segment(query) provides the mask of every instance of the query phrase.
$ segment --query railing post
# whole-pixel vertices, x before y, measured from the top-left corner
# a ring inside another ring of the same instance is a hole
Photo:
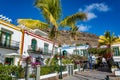
[[[79,73],[80,71],[80,64],[77,64],[77,67]]]
[[[72,64],[68,64],[67,67],[68,75],[70,76],[74,74],[74,65]]]
[[[40,80],[40,65],[37,65],[36,68],[36,80]]]
[[[26,67],[25,78],[25,80],[29,80],[30,70],[31,65],[28,65],[27,63]]]
[[[60,50],[60,72],[59,79],[62,79],[62,59],[61,48]]]

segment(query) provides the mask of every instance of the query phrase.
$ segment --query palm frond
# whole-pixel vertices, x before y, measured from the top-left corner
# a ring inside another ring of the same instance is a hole
[[[60,0],[36,0],[35,5],[35,6],[41,10],[43,15],[45,19],[49,22],[49,20],[46,13],[45,15],[44,13],[44,8],[46,8],[49,13],[53,16],[55,20],[59,20],[61,16],[61,7]]]
[[[56,29],[58,29],[58,25],[55,19],[51,13],[49,13],[49,12],[45,7],[44,10],[44,14],[46,14],[46,16],[50,22],[55,28],[56,26]]]
[[[18,24],[23,25],[29,28],[34,29],[45,29],[49,27],[48,24],[45,23],[38,20],[26,19],[19,19],[17,20]]]
[[[70,36],[75,40],[77,40],[77,37],[79,33],[78,32],[78,28],[79,27],[75,26],[71,28],[70,32]]]
[[[86,14],[84,13],[77,13],[75,14],[74,14],[70,16],[67,17],[60,22],[60,25],[63,26],[70,26],[71,28],[71,25],[75,25],[76,22],[80,20],[84,20],[87,19]]]
[[[99,45],[107,45],[111,46],[113,44],[120,43],[120,39],[113,34],[115,33],[110,34],[110,32],[109,31],[105,32],[106,33],[102,36],[100,36],[98,41],[99,43]]]

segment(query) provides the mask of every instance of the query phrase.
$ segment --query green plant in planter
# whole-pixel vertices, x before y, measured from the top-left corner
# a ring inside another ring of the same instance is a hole
[[[18,66],[17,69],[18,76],[19,78],[23,78],[24,76],[24,74],[25,70],[21,67],[23,66]]]
[[[117,66],[112,66],[112,68],[117,68]]]
[[[8,75],[2,74],[0,74],[0,80],[12,80],[12,77]]]
[[[35,78],[37,76],[34,74],[30,74],[30,78]]]

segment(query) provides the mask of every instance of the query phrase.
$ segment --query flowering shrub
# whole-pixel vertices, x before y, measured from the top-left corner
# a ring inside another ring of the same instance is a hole
[[[31,63],[32,59],[32,58],[33,57],[29,56],[25,58],[23,58],[23,61],[29,64]]]
[[[36,65],[41,65],[41,62],[32,62],[32,57],[30,56],[27,57],[22,60],[27,64],[31,64],[32,67],[36,67]]]
[[[36,67],[36,65],[41,65],[41,63],[39,62],[31,62],[32,67]]]

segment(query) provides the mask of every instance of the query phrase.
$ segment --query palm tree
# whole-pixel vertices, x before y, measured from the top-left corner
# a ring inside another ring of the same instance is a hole
[[[25,19],[18,19],[18,23],[24,25],[29,28],[35,29],[38,28],[36,29],[41,29],[42,25],[44,28],[44,26],[49,28],[50,30],[51,28],[49,35],[50,33],[49,37],[53,40],[53,47],[52,52],[53,54],[56,39],[57,39],[59,27],[62,26],[62,27],[66,26],[73,27],[71,28],[75,27],[76,21],[82,20],[86,19],[86,14],[81,12],[82,13],[77,13],[67,17],[62,20],[61,19],[61,9],[62,11],[61,7],[60,0],[36,0],[35,2],[35,6],[40,9],[43,16],[46,22],[38,21],[39,20]],[[30,22],[31,21],[34,23],[29,24]],[[51,59],[48,65],[49,65],[52,59]]]
[[[110,69],[111,69],[112,65],[114,65],[113,55],[112,51],[111,46],[112,45],[116,43],[120,42],[120,38],[116,37],[113,32],[112,34],[108,31],[106,31],[104,35],[100,36],[98,42],[99,42],[99,46],[106,45],[107,47],[106,54],[104,56],[107,62]]]

